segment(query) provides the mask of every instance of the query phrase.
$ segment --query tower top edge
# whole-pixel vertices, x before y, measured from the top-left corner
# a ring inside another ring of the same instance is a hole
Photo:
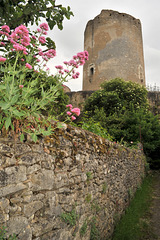
[[[141,21],[138,19],[134,17],[133,16],[126,13],[121,12],[123,13],[113,10],[107,9],[103,9],[99,15],[98,15],[93,19],[88,21],[88,24],[92,24],[94,22],[98,20],[98,22],[101,18],[106,19],[106,21],[110,19],[115,19],[123,21],[133,21],[133,24],[137,24],[135,25],[140,24],[141,26]]]

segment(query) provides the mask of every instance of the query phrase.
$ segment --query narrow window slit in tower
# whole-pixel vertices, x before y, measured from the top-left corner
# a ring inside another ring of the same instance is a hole
[[[92,66],[90,69],[90,76],[93,76],[94,74],[94,68]]]

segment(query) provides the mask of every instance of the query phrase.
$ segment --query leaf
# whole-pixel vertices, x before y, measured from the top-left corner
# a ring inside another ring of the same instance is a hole
[[[4,110],[8,109],[10,107],[10,103],[4,102],[0,102],[0,107]]]
[[[0,125],[0,130],[1,130],[4,124],[2,122]]]
[[[17,103],[18,99],[20,95],[18,94],[14,96],[13,96],[10,101],[12,106],[13,105],[16,103]]]
[[[5,85],[0,85],[0,90],[2,90],[6,89]]]
[[[23,142],[24,138],[24,134],[22,133],[20,137],[20,141]]]
[[[13,112],[12,112],[15,116],[19,117],[24,116],[25,113],[23,112],[21,112],[17,110],[13,110]]]
[[[20,76],[20,80],[19,78],[20,82],[22,80],[24,80],[26,74],[24,73],[23,75],[21,72]]]
[[[38,139],[36,134],[34,133],[35,134],[31,134],[31,137],[34,142],[37,142],[37,138]]]
[[[8,117],[5,122],[5,126],[6,130],[8,129],[11,124],[11,117]]]

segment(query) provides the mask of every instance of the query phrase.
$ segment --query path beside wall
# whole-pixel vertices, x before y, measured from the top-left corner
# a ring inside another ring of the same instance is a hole
[[[104,239],[112,233],[116,221],[124,211],[137,187],[139,186],[144,175],[144,156],[141,150],[131,150],[97,136],[84,130],[65,125],[62,129],[58,129],[53,135],[44,139],[40,139],[38,144],[33,143],[29,140],[23,143],[15,142],[12,139],[0,137],[0,153],[1,157],[0,164],[0,226],[7,226],[7,231],[11,234],[15,233],[19,239],[28,240],[34,239],[39,240],[90,240],[90,234],[95,234],[100,235],[99,239]],[[68,219],[68,224],[64,221]]]

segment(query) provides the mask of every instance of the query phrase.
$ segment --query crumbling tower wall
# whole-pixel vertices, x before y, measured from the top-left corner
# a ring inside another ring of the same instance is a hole
[[[144,65],[143,44],[142,37],[141,24],[140,20],[135,18],[130,15],[124,13],[120,13],[116,11],[108,10],[102,10],[101,13],[92,20],[90,20],[87,24],[84,35],[84,49],[89,52],[89,60],[85,63],[83,71],[83,91],[90,90],[95,90],[99,89],[101,83],[106,80],[108,81],[117,77],[122,78],[127,81],[131,81],[136,82],[140,84],[145,85],[145,72]]]

